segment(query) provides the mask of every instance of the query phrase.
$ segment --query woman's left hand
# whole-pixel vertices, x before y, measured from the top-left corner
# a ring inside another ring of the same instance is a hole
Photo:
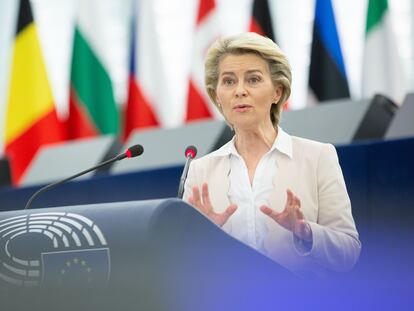
[[[300,201],[298,197],[294,195],[292,191],[288,189],[287,192],[287,199],[285,207],[283,211],[279,213],[275,211],[266,205],[263,205],[259,208],[262,212],[270,217],[279,224],[286,229],[292,232],[299,238],[305,241],[312,241],[312,232],[309,223],[305,219],[303,214],[301,210],[301,205]]]

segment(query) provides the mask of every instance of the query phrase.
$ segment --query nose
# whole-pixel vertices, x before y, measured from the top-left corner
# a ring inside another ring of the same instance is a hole
[[[247,92],[245,86],[244,87],[244,82],[239,82],[241,83],[238,83],[235,93],[235,96],[238,97],[243,97],[247,96]]]

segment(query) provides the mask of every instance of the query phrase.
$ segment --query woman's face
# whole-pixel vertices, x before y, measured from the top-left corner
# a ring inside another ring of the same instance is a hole
[[[224,57],[219,64],[219,78],[216,91],[217,95],[217,102],[221,107],[226,120],[235,128],[252,128],[264,125],[265,126],[271,125],[270,112],[271,105],[279,100],[282,94],[282,86],[273,86],[267,62],[259,56],[251,53],[239,55],[231,54]]]

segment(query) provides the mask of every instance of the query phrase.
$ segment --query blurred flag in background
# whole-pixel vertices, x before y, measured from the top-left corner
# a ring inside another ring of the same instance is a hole
[[[391,23],[387,0],[369,0],[366,24],[366,40],[365,44],[363,68],[362,87],[362,93],[363,97],[368,98],[372,97],[375,93],[380,93],[388,96],[398,103],[402,102],[407,88],[406,85],[405,74],[403,69]]]
[[[74,35],[72,60],[71,69],[69,118],[67,122],[69,138],[76,138],[92,136],[103,134],[118,134],[120,129],[119,111],[115,99],[111,78],[105,63],[103,62],[102,57],[105,53],[110,53],[112,49],[104,44],[105,40],[105,31],[102,31],[99,15],[97,16],[96,11],[100,9],[97,1],[80,1],[76,25]]]
[[[217,13],[215,0],[200,0],[198,10],[194,40],[192,60],[188,92],[187,109],[186,121],[190,121],[199,119],[212,118],[214,115],[215,109],[211,104],[204,86],[204,59],[208,48],[220,35],[219,30]]]
[[[334,13],[331,0],[316,0],[315,15],[313,30],[313,38],[311,50],[311,56],[309,76],[309,85],[311,90],[318,101],[322,101],[343,98],[349,98],[350,94],[345,67],[336,25]]]
[[[278,44],[278,43],[273,26],[274,25],[271,14],[269,5],[268,0],[254,0],[252,8],[252,15],[249,28],[249,31],[254,32],[267,37],[271,39]],[[289,109],[289,100],[284,105],[285,110]]]
[[[253,2],[252,17],[250,23],[249,31],[258,33],[267,37],[271,39],[277,43],[275,35],[273,29],[273,25],[269,7],[269,4],[267,0],[254,0]]]
[[[128,87],[128,96],[125,109],[124,120],[124,138],[125,140],[132,131],[132,130],[137,129],[158,126],[159,124],[155,114],[140,85],[136,73],[136,63],[137,51],[136,47],[137,43],[137,29],[136,16],[134,16],[132,20],[130,59],[130,69]]]
[[[17,29],[14,45],[11,75],[6,112],[5,133],[5,153],[11,161],[12,183],[17,185],[38,149],[43,145],[62,141],[65,137],[63,125],[58,119],[47,75],[29,0],[21,0],[18,13]]]

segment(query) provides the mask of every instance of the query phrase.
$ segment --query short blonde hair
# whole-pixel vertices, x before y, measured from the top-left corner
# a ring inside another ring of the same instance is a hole
[[[284,104],[290,96],[291,90],[291,69],[288,60],[277,44],[270,39],[254,33],[249,32],[219,39],[212,44],[207,53],[205,61],[205,87],[210,98],[222,114],[221,109],[217,103],[216,92],[219,76],[219,66],[222,59],[227,55],[231,54],[236,55],[253,53],[258,55],[264,59],[268,64],[271,78],[274,85],[281,85],[283,88],[282,95],[277,103],[271,105],[270,115],[273,126],[275,127],[279,124],[281,112]]]

